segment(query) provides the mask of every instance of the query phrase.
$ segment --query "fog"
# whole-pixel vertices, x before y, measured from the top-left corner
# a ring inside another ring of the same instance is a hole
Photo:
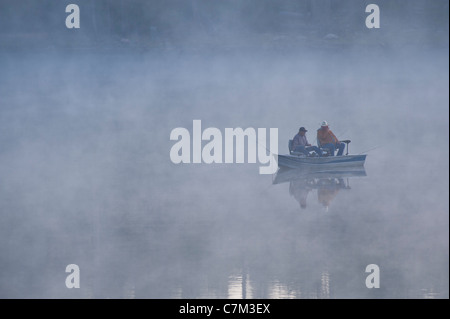
[[[342,8],[322,0],[319,10],[308,1],[266,1],[259,8],[251,1],[207,2],[190,0],[188,10],[178,1],[154,1],[154,11],[149,2],[94,1],[87,10],[87,1],[78,1],[82,13],[80,30],[65,29],[65,4],[46,1],[34,15],[11,1],[2,1],[0,44],[0,298],[449,298],[449,263],[449,154],[448,1],[412,1],[409,8],[402,7],[399,1],[377,1],[381,9],[381,30],[365,29],[365,4],[343,1]],[[309,141],[315,145],[315,131],[325,119],[339,139],[351,139],[349,154],[368,153],[364,173],[356,176],[320,176],[288,178],[283,183],[274,183],[275,175],[259,175],[258,164],[173,164],[168,153],[175,142],[169,139],[172,129],[182,126],[190,131],[195,119],[201,119],[203,128],[278,128],[279,155],[288,153],[287,143],[304,125]],[[368,264],[380,266],[380,289],[368,289],[365,284]],[[80,267],[80,289],[68,289],[65,284],[69,263]],[[307,188],[305,208],[298,193]],[[333,190],[327,201],[323,199],[324,187]]]

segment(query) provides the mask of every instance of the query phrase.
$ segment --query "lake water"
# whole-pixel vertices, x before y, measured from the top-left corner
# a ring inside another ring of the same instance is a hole
[[[394,51],[378,49],[374,51],[345,51],[319,50],[292,54],[251,52],[219,54],[167,53],[52,52],[0,54],[0,298],[449,298],[449,139],[448,50],[432,49]],[[287,141],[294,136],[301,125],[307,127],[310,143],[315,143],[315,131],[325,119],[340,139],[352,139],[349,150],[353,155],[368,151],[364,174],[357,176],[307,178],[273,184],[275,176],[258,174],[259,164],[172,164],[168,153],[175,142],[169,139],[171,130],[179,126],[192,130],[193,119],[200,119],[204,128],[278,128],[280,154],[287,153]],[[80,289],[66,289],[66,268],[71,263],[80,268]],[[366,288],[366,265],[377,264],[380,270],[380,289]]]

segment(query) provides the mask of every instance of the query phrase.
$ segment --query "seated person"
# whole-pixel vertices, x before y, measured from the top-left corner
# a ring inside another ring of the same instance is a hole
[[[322,152],[319,148],[315,146],[311,146],[311,145],[308,141],[305,135],[307,131],[304,127],[300,127],[299,131],[295,136],[293,139],[292,147],[291,151],[296,152],[300,152],[306,155],[309,155],[309,152],[314,151],[320,156],[322,156]]]
[[[339,141],[337,137],[334,134],[329,128],[327,121],[323,121],[320,129],[317,130],[317,139],[318,145],[322,148],[328,149],[330,152],[332,157],[333,156],[336,149],[338,149],[338,151],[337,156],[341,156],[343,153],[345,148],[345,144]]]

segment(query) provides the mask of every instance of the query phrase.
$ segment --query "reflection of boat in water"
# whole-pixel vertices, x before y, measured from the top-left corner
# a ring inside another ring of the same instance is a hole
[[[273,181],[273,184],[290,183],[289,192],[299,203],[302,209],[306,207],[306,201],[309,193],[314,190],[317,190],[318,201],[328,209],[331,202],[336,196],[341,189],[351,189],[349,183],[349,177],[366,176],[365,170],[362,166],[357,168],[337,168],[326,170],[322,168],[313,168],[293,169],[281,168],[277,173]]]
[[[342,167],[338,167],[331,169],[325,169],[322,167],[317,167],[293,169],[286,168],[284,167],[279,169],[273,181],[273,184],[278,184],[295,180],[299,179],[330,178],[343,178],[361,176],[366,176],[365,168],[363,166],[359,167],[350,168]]]

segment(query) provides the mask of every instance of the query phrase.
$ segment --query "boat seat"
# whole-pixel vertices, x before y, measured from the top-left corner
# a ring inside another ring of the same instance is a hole
[[[288,144],[289,152],[291,155],[302,156],[306,157],[308,155],[306,155],[302,152],[295,152],[292,150],[293,140],[289,140]]]
[[[305,154],[301,152],[295,152],[292,150],[293,140],[289,140],[288,144],[289,152],[291,155],[304,156],[305,156]]]

